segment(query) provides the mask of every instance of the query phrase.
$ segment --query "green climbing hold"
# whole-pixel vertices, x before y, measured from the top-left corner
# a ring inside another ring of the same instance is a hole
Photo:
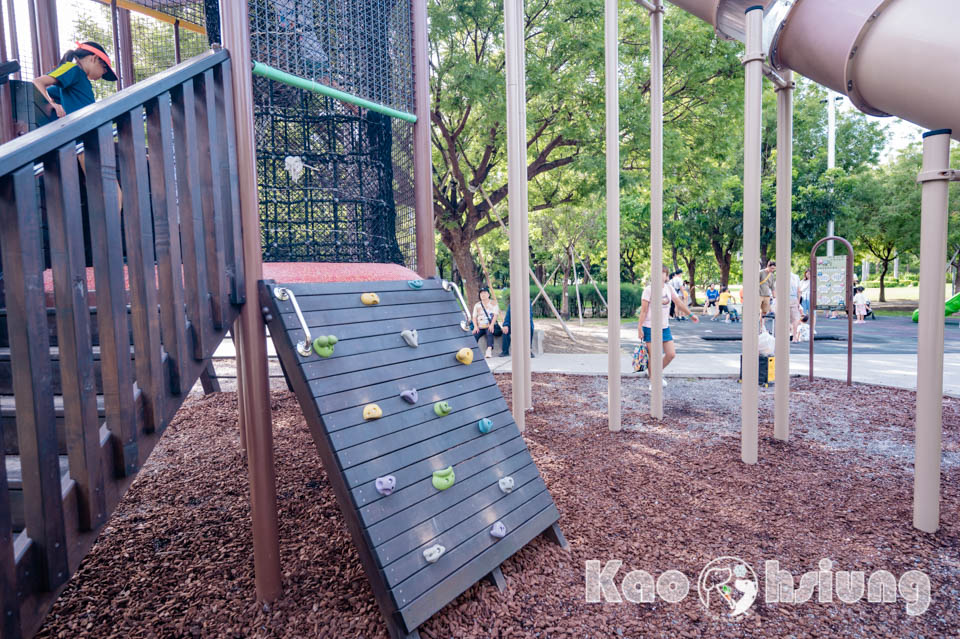
[[[447,401],[442,401],[434,403],[434,410],[436,415],[442,417],[448,415],[452,412],[452,408]]]
[[[448,466],[446,469],[434,471],[432,477],[432,485],[438,490],[445,490],[453,485],[455,481],[455,474],[452,466]]]
[[[332,356],[334,352],[334,347],[338,340],[336,336],[329,335],[327,336],[320,336],[313,340],[313,350],[320,356],[326,358]]]

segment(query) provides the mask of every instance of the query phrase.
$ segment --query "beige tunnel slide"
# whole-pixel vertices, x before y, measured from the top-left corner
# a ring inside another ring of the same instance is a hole
[[[955,63],[960,54],[960,1],[946,0],[670,0],[672,4],[710,23],[721,37],[743,41],[745,32],[745,9],[764,6],[763,43],[769,64],[776,70],[790,69],[816,82],[848,96],[855,106],[870,115],[899,117],[931,130],[952,129],[952,138],[960,140],[960,65]]]

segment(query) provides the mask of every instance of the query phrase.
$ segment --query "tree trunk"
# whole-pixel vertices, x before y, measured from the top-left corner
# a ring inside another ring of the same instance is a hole
[[[571,269],[569,258],[566,258],[563,263],[564,265],[562,269],[563,274],[562,285],[562,293],[560,313],[562,318],[566,321],[570,319],[569,286],[569,280]]]
[[[690,298],[690,306],[697,305],[696,296],[696,287],[695,280],[697,258],[694,258],[689,260],[684,260],[687,266],[688,277],[690,284],[689,290]]]
[[[468,241],[465,243],[457,243],[449,247],[457,270],[461,276],[465,289],[464,294],[469,307],[468,312],[479,299],[479,291],[481,284],[481,279],[477,265],[470,250],[470,245]]]
[[[711,241],[711,245],[713,249],[714,255],[721,274],[721,286],[728,286],[732,255],[731,251],[725,250],[718,241]]]
[[[885,260],[881,260],[882,268],[880,274],[880,291],[879,302],[886,302],[885,295],[885,283],[884,279],[888,271],[889,263],[889,259]]]

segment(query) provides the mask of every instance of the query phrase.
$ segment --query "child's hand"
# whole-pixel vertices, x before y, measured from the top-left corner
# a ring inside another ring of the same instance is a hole
[[[52,103],[51,105],[58,117],[58,118],[62,118],[66,116],[66,112],[62,105],[56,103]]]
[[[699,323],[700,320],[699,319],[696,315],[691,313],[691,315],[690,317],[694,324],[695,323]]]

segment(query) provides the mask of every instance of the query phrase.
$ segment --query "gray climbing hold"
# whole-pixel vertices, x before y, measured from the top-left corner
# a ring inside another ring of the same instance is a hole
[[[418,391],[415,389],[409,389],[401,392],[400,395],[401,398],[408,403],[413,404],[417,403],[418,399]]]
[[[515,483],[513,478],[509,476],[500,479],[498,483],[499,487],[503,493],[510,493],[514,488]]]
[[[490,530],[490,535],[498,539],[503,538],[506,534],[507,531],[505,526],[502,521],[498,521],[493,524]]]
[[[423,551],[423,555],[426,561],[430,563],[435,563],[445,552],[445,547],[439,544],[437,544]]]
[[[418,334],[416,329],[407,329],[402,331],[400,335],[407,345],[414,348],[418,347]]]
[[[390,495],[394,490],[396,486],[396,481],[395,477],[391,475],[377,478],[375,484],[378,492],[383,495]]]

